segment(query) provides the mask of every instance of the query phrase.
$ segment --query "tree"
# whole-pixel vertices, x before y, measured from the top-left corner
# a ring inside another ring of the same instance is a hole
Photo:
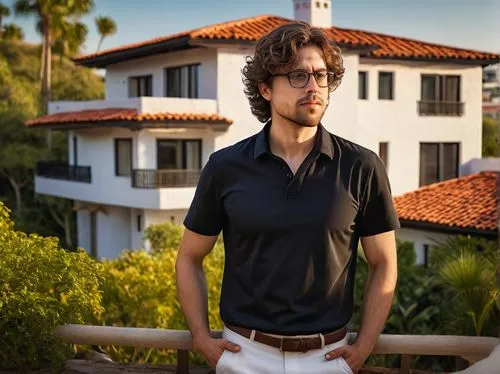
[[[13,42],[25,40],[24,39],[24,33],[22,29],[17,25],[15,24],[7,24],[3,27],[3,31],[1,35],[3,40],[8,41],[15,41]]]
[[[10,16],[11,12],[10,13],[10,8],[6,6],[0,2],[0,37],[2,34],[3,27],[2,29],[3,18],[6,17]]]
[[[61,58],[64,56],[70,58],[78,54],[81,48],[87,39],[88,29],[85,24],[78,22],[69,22],[63,19],[61,23],[54,29],[54,37],[55,41],[54,46],[54,52],[59,54]]]
[[[482,157],[500,157],[500,121],[492,118],[487,117],[483,117],[482,132],[482,139],[483,137],[482,146]]]
[[[97,27],[100,38],[97,49],[98,52],[104,39],[105,38],[112,35],[116,33],[117,29],[115,21],[109,17],[99,16],[95,18],[95,22]]]
[[[36,15],[37,21],[41,22],[41,29],[43,37],[42,42],[42,64],[43,68],[42,79],[42,112],[46,112],[48,108],[48,104],[51,98],[51,63],[52,49],[54,42],[53,38],[54,32],[54,25],[62,24],[64,20],[69,21],[74,18],[78,18],[87,13],[93,8],[94,4],[93,0],[81,0],[77,1],[71,0],[16,0],[14,6],[16,14],[27,16]]]
[[[497,267],[500,262],[500,253],[496,242],[468,237],[458,236],[436,246],[431,253],[431,265],[436,270],[439,280],[452,291],[454,308],[447,313],[448,319],[447,328],[455,334],[469,335],[467,334],[498,336],[498,327],[500,323],[500,286],[497,282],[496,277]]]
[[[40,145],[40,132],[27,130],[22,122],[37,115],[37,102],[32,88],[26,80],[21,77],[14,77],[5,58],[0,57],[0,169],[0,175],[8,181],[15,195],[16,207],[16,213],[21,212],[23,207],[22,200],[22,189],[32,182],[34,168],[36,162],[41,156],[43,149]]]

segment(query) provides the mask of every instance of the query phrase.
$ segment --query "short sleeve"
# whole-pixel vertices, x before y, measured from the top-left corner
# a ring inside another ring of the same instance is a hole
[[[358,218],[357,223],[359,236],[370,236],[398,229],[400,225],[394,205],[389,180],[386,171],[385,166],[379,157],[375,156],[374,164],[366,178],[364,193],[358,214]]]
[[[224,223],[224,211],[222,205],[219,186],[216,180],[216,164],[211,156],[201,173],[194,197],[184,222],[186,228],[201,235],[212,236],[218,235],[221,231]]]

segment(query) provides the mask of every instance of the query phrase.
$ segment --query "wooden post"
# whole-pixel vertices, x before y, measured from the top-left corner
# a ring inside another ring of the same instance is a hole
[[[412,355],[408,354],[402,354],[401,357],[401,363],[400,370],[400,374],[409,374],[410,372],[411,361]]]
[[[177,370],[176,374],[189,374],[189,366],[188,357],[189,351],[185,350],[177,350]]]

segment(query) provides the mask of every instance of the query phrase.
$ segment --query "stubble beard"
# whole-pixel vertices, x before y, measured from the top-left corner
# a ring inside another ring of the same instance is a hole
[[[295,125],[301,127],[317,127],[323,117],[327,107],[321,107],[321,113],[319,108],[312,109],[304,108],[298,105],[294,112],[295,113],[287,113],[286,111],[282,111],[275,107],[275,112],[281,117],[285,119]]]

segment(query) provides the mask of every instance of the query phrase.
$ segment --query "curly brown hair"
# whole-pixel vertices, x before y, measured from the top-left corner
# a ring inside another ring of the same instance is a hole
[[[265,83],[271,87],[273,74],[282,73],[292,66],[298,63],[298,50],[304,47],[313,45],[319,47],[322,51],[327,70],[335,73],[335,79],[329,87],[329,92],[334,91],[340,84],[345,71],[340,48],[331,41],[323,30],[302,22],[294,22],[286,24],[275,29],[263,36],[258,40],[254,57],[247,57],[245,66],[242,70],[245,93],[249,100],[252,112],[260,122],[266,123],[271,118],[271,110],[270,103],[260,94],[259,83]]]

